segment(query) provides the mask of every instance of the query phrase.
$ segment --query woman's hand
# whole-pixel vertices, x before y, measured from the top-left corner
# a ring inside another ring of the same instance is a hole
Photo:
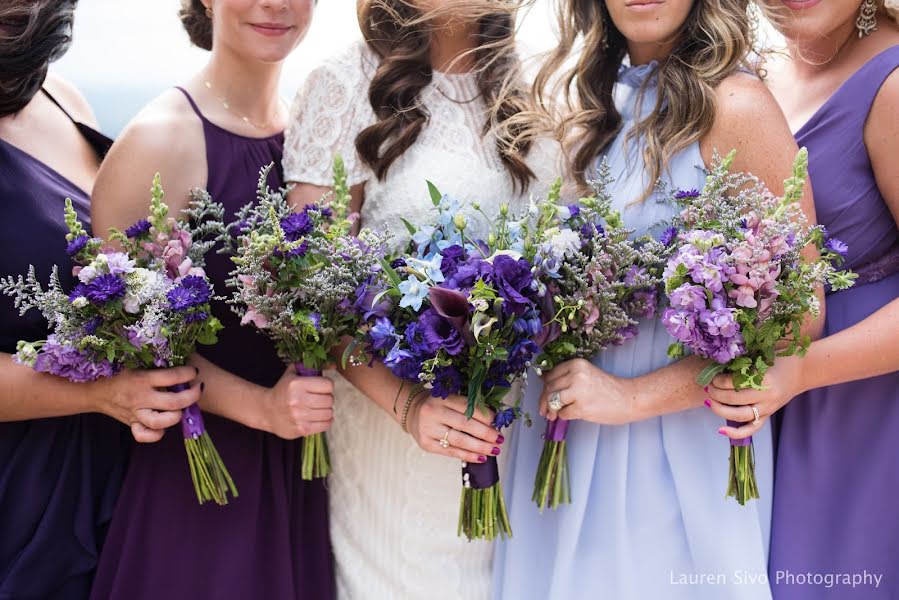
[[[334,399],[333,394],[334,385],[330,379],[322,376],[303,377],[296,374],[295,367],[291,365],[286,370],[275,386],[267,392],[262,408],[263,429],[284,439],[290,440],[327,431],[332,424]]]
[[[453,395],[444,399],[430,396],[413,404],[407,417],[407,429],[421,448],[428,452],[457,458],[468,463],[484,463],[489,455],[499,455],[504,438],[492,425],[494,417],[493,413],[476,410],[471,420],[466,418],[467,400],[464,396]],[[440,442],[445,439],[448,445],[445,449]]]
[[[201,386],[195,385],[181,392],[168,392],[168,388],[178,385],[191,383],[199,373],[194,367],[176,367],[167,369],[141,370],[126,370],[112,377],[98,380],[87,385],[91,385],[91,396],[97,411],[107,415],[130,427],[135,440],[141,443],[151,443],[161,440],[166,429],[178,423],[183,409],[197,402],[200,398]]]
[[[636,387],[633,380],[616,377],[608,374],[584,359],[574,359],[560,364],[543,376],[544,385],[539,404],[540,414],[551,421],[560,418],[567,420],[584,420],[600,424],[621,425],[641,419],[637,406]],[[556,392],[563,407],[558,411],[552,410],[549,405]]]
[[[804,391],[802,383],[803,359],[797,356],[776,358],[775,364],[767,371],[763,380],[763,390],[748,389],[734,390],[732,376],[728,374],[718,374],[706,390],[710,399],[705,403],[717,415],[724,419],[747,424],[739,427],[724,426],[718,431],[732,439],[743,439],[756,433],[769,417],[795,397]],[[759,412],[757,421],[752,406]]]

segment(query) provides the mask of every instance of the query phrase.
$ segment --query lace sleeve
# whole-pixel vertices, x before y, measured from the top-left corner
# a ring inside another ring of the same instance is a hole
[[[374,117],[367,100],[367,79],[364,73],[361,57],[357,51],[339,60],[328,61],[312,71],[296,96],[292,105],[289,125],[286,133],[283,160],[284,177],[286,182],[299,182],[322,186],[330,185],[332,178],[332,165],[335,154],[341,154],[346,166],[349,186],[361,183],[369,178],[369,171],[359,159],[355,149],[355,137]]]

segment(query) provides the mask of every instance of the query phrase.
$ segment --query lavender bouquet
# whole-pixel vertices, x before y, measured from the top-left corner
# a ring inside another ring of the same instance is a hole
[[[731,373],[735,389],[750,388],[761,389],[765,373],[777,356],[804,355],[811,340],[799,331],[807,318],[817,316],[820,308],[815,289],[828,282],[834,290],[851,287],[855,274],[834,269],[845,257],[846,245],[828,236],[822,226],[809,227],[799,204],[806,178],[808,162],[807,150],[802,149],[795,159],[792,177],[785,181],[785,196],[776,198],[753,176],[728,172],[736,153],[732,152],[722,160],[716,157],[703,191],[677,191],[675,199],[683,208],[665,237],[671,251],[663,277],[669,307],[662,314],[663,323],[676,341],[669,349],[669,356],[679,358],[689,351],[714,361],[698,375],[698,384],[706,387],[719,372]],[[754,468],[752,438],[731,442],[728,494],[741,504],[759,497]],[[800,254],[810,244],[818,250],[819,258],[812,262]]]
[[[550,370],[559,363],[578,357],[588,358],[611,346],[621,345],[637,334],[638,319],[653,319],[658,303],[658,291],[663,263],[663,246],[649,237],[632,240],[633,231],[625,228],[618,212],[613,210],[608,188],[612,181],[607,163],[603,161],[597,180],[590,182],[595,194],[570,206],[559,206],[559,183],[552,189],[547,200],[540,205],[533,234],[528,236],[528,246],[536,246],[534,261],[540,283],[543,329],[535,341],[543,348],[535,364],[538,371]],[[569,421],[558,418],[547,422],[543,448],[536,475],[532,499],[541,510],[571,502],[566,442]]]
[[[258,201],[242,208],[233,227],[237,234],[237,245],[233,259],[236,267],[229,282],[234,291],[231,302],[245,325],[252,325],[271,338],[281,359],[294,366],[300,376],[320,375],[329,358],[330,351],[346,336],[355,335],[360,320],[348,298],[380,268],[379,257],[383,256],[387,238],[367,230],[361,231],[358,237],[350,235],[351,222],[347,214],[349,197],[343,161],[337,156],[334,166],[334,194],[328,205],[321,201],[296,212],[286,202],[283,193],[269,190],[266,183],[270,166],[262,170],[259,180]],[[331,469],[325,434],[319,433],[304,437],[301,475],[304,480],[326,477]]]
[[[435,224],[418,227],[405,223],[412,236],[410,251],[389,264],[385,260],[382,273],[357,292],[367,320],[355,347],[362,350],[355,360],[376,356],[397,376],[413,384],[413,393],[426,389],[437,398],[459,393],[468,397],[467,415],[470,419],[476,411],[494,411],[493,425],[498,431],[510,425],[518,415],[518,404],[505,402],[513,382],[524,375],[540,348],[531,338],[541,330],[538,292],[532,264],[513,248],[520,240],[511,231],[508,207],[504,206],[487,241],[470,239],[466,233],[468,225],[459,205],[428,183],[437,216]],[[463,464],[461,501],[458,532],[471,540],[511,536],[511,528],[505,505],[495,456],[489,456],[480,464]]]
[[[162,201],[164,196],[158,173],[153,181],[150,219],[139,221],[123,233],[113,229],[110,238],[121,246],[120,252],[105,245],[101,239],[89,237],[68,200],[66,204],[67,252],[76,265],[73,271],[80,283],[66,294],[59,281],[57,266],[53,270],[48,290],[44,291],[32,267],[26,277],[2,279],[0,290],[14,298],[22,313],[32,308],[39,308],[55,332],[42,342],[19,342],[16,360],[41,372],[53,374],[79,383],[111,376],[121,369],[163,368],[184,365],[197,344],[214,344],[221,325],[209,310],[214,291],[203,270],[203,259],[221,228],[223,208],[206,197],[193,201],[180,221],[170,218],[168,208]],[[235,498],[238,492],[206,429],[197,404],[184,409],[181,422],[190,470],[198,501],[227,504],[229,491]],[[187,386],[171,389],[179,392]]]

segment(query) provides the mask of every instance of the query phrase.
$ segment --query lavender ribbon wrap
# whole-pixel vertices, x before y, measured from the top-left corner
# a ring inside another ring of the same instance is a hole
[[[730,445],[740,447],[748,446],[752,444],[752,436],[750,436],[739,440],[730,439]],[[738,428],[747,424],[745,423],[731,420],[727,420],[727,424],[731,427]]]
[[[547,421],[547,426],[544,435],[544,440],[558,442],[565,441],[569,425],[569,421],[559,418],[554,421]]]
[[[306,377],[321,376],[323,371],[319,369],[314,369],[305,367],[302,363],[295,363],[294,365],[297,375],[302,377]]]
[[[482,463],[464,463],[462,468],[463,478],[463,486],[475,489],[487,489],[497,484],[500,481],[497,458],[493,456],[488,456],[486,462]]]
[[[206,430],[199,405],[196,403],[189,406],[182,411],[181,422],[183,437],[187,439],[197,439],[205,434]],[[169,387],[169,392],[180,392],[189,389],[189,384],[183,383]]]

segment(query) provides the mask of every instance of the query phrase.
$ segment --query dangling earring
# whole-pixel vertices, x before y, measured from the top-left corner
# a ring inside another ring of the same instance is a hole
[[[860,9],[860,13],[856,21],[856,26],[859,38],[869,36],[872,32],[877,30],[876,23],[876,10],[877,6],[875,0],[864,0],[861,5]]]
[[[205,15],[206,13],[207,18],[212,19],[214,15],[213,11],[211,7],[207,7],[205,10]]]

